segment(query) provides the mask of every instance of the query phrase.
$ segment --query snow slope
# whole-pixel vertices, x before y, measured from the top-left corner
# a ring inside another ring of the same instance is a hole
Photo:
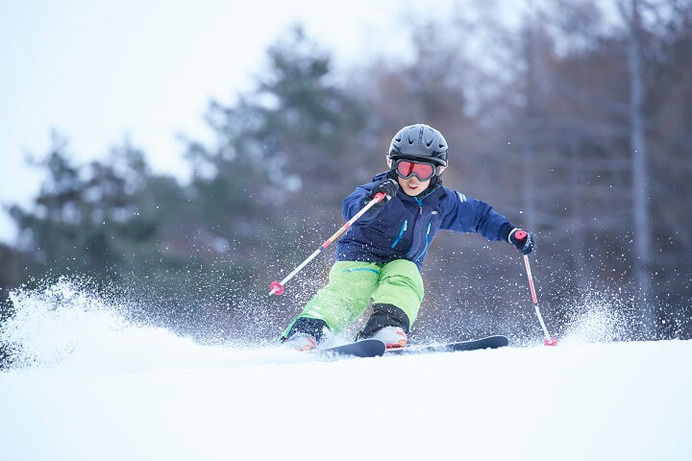
[[[0,339],[18,344],[32,364],[0,373],[0,459],[5,460],[182,460],[287,459],[444,460],[448,459],[573,460],[692,460],[692,341],[587,343],[576,333],[553,348],[541,346],[430,355],[320,361],[309,355],[273,347],[263,348],[204,346],[161,329],[130,325],[84,293],[74,293],[59,307],[31,297],[21,300],[16,317],[0,333]]]

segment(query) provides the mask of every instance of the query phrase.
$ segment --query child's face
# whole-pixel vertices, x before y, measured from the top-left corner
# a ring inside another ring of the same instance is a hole
[[[430,183],[430,179],[424,181],[420,181],[416,176],[412,176],[406,180],[398,176],[398,182],[403,192],[410,196],[414,197],[419,195],[425,191],[428,187]]]

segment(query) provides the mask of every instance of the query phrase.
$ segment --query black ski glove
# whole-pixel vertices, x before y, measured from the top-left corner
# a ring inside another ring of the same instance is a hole
[[[394,179],[389,178],[381,181],[375,185],[371,191],[365,196],[363,204],[364,205],[372,201],[377,193],[382,192],[389,197],[382,200],[371,207],[370,210],[378,213],[388,199],[395,196],[399,188],[398,182]]]
[[[508,239],[509,243],[513,244],[522,254],[526,255],[532,252],[534,245],[534,239],[531,233],[520,228],[514,228],[509,232]]]

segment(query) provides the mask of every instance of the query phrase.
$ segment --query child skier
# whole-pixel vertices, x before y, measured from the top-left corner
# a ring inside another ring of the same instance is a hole
[[[330,272],[327,285],[320,289],[286,330],[280,339],[285,345],[300,350],[314,349],[330,332],[337,333],[363,315],[372,300],[372,313],[357,339],[374,338],[384,341],[388,349],[407,345],[407,335],[418,314],[424,295],[424,287],[420,272],[429,246],[438,230],[449,230],[461,233],[475,232],[492,241],[507,240],[525,255],[533,250],[533,237],[529,232],[522,241],[515,236],[519,229],[485,203],[442,186],[441,175],[447,166],[447,143],[440,132],[424,123],[403,127],[392,139],[386,158],[390,169],[375,176],[372,182],[357,187],[343,202],[343,217],[349,220],[379,192],[384,192],[390,199],[379,202],[354,223],[344,237],[337,242],[336,260]]]

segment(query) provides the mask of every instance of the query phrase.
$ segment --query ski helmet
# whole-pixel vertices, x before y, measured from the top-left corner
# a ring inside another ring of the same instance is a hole
[[[417,124],[403,127],[392,139],[387,157],[392,160],[406,159],[430,162],[438,166],[447,167],[447,154],[448,146],[446,141],[440,132],[428,125],[424,124]]]

